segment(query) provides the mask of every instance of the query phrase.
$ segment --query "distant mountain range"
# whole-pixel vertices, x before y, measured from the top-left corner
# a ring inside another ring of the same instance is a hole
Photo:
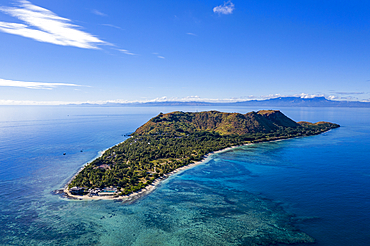
[[[218,103],[195,101],[190,101],[186,102],[178,101],[148,102],[138,103],[107,103],[99,106],[165,106],[256,106],[279,107],[349,107],[370,108],[370,102],[348,101],[337,101],[329,100],[324,97],[305,98],[297,97],[280,97],[278,98],[269,99],[263,100],[253,100],[240,102],[226,103]],[[92,106],[96,104],[83,104],[82,106]]]
[[[324,97],[305,98],[297,97],[281,97],[277,98],[259,101],[257,100],[243,102],[239,102],[235,103],[236,105],[247,106],[272,106],[293,107],[366,107],[370,107],[370,102],[348,101],[337,101],[329,100]]]

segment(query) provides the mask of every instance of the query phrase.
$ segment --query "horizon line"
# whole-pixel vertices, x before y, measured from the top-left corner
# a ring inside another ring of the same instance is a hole
[[[12,106],[10,105],[19,106],[73,106],[94,105],[98,106],[121,105],[130,105],[162,103],[181,103],[185,104],[192,103],[220,104],[231,104],[247,102],[259,102],[268,101],[273,99],[292,98],[298,98],[306,100],[317,98],[323,98],[331,102],[339,102],[362,103],[370,103],[370,100],[356,100],[338,100],[337,98],[327,97],[323,95],[308,95],[304,95],[282,96],[263,97],[247,99],[209,99],[197,97],[175,98],[169,98],[165,97],[148,100],[136,100],[132,101],[116,99],[118,100],[85,101],[37,101],[5,100],[0,100],[0,105],[5,106]]]

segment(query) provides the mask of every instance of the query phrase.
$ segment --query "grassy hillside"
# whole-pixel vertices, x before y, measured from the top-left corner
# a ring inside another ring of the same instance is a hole
[[[178,111],[166,114],[160,114],[150,120],[145,124],[137,129],[134,133],[139,135],[148,134],[174,134],[178,135],[192,133],[199,131],[214,132],[224,135],[256,133],[267,133],[278,129],[281,127],[297,127],[300,125],[287,117],[279,111],[269,110],[264,110],[257,112],[252,112],[244,114],[236,113],[226,113],[215,111],[210,111],[195,113]]]

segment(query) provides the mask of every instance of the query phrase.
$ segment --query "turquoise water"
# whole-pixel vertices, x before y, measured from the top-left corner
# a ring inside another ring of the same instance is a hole
[[[303,231],[317,240],[316,245],[367,245],[370,240],[370,135],[370,109],[324,108],[279,108],[283,113],[295,120],[319,121],[323,120],[339,123],[342,127],[317,136],[245,146],[212,156],[203,164],[171,177],[151,194],[131,204],[108,201],[70,201],[50,192],[62,187],[82,165],[97,156],[99,152],[124,140],[126,134],[132,132],[139,126],[160,112],[182,111],[198,111],[214,109],[222,111],[245,113],[259,108],[158,107],[146,108],[62,107],[0,106],[0,245],[234,245],[251,245],[255,242],[264,242],[269,237],[271,241],[279,242],[279,238],[297,238],[304,237]]]

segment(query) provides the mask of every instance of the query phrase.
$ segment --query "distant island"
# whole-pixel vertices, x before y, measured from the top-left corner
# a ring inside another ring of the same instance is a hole
[[[155,184],[160,180],[177,171],[199,163],[207,154],[236,146],[260,142],[314,135],[339,127],[337,123],[321,122],[314,123],[304,122],[295,122],[277,110],[262,110],[245,114],[235,113],[227,113],[215,111],[199,112],[174,112],[165,114],[161,113],[140,127],[125,141],[105,151],[102,156],[89,163],[79,172],[73,178],[67,185],[64,191],[69,197],[81,199],[100,199],[105,198],[116,199],[127,198],[153,189]]]
[[[337,107],[366,108],[370,108],[370,102],[352,101],[337,101],[328,99],[324,97],[318,97],[320,96],[309,98],[299,97],[293,96],[295,97],[280,97],[262,100],[247,100],[235,102],[218,102],[194,101],[175,101],[171,100],[165,101],[141,102],[113,103],[98,104],[99,106],[110,107],[147,107],[170,106],[231,106],[236,107],[240,106],[247,107],[273,107],[277,108],[282,107]],[[96,104],[83,103],[85,104],[79,104],[79,106],[96,106]]]

